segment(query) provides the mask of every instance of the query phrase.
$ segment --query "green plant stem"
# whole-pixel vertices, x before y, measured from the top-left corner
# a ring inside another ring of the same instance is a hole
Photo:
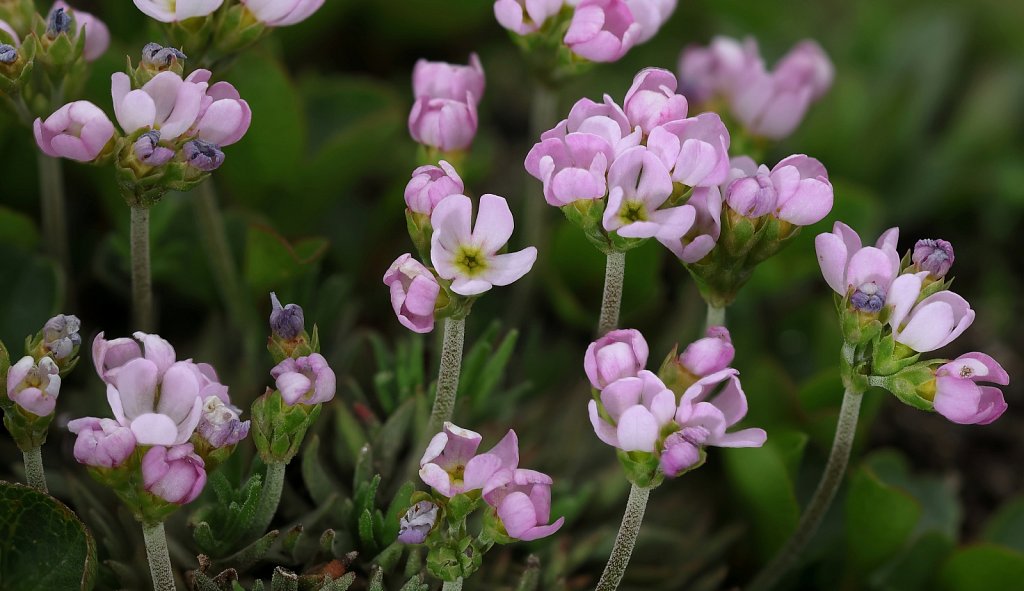
[[[463,579],[459,578],[455,581],[445,581],[443,584],[442,591],[461,591],[463,584]]]
[[[452,419],[460,376],[464,343],[465,323],[465,318],[447,318],[445,321],[443,342],[435,398],[429,424],[428,434],[432,435],[442,429],[444,423]]]
[[[286,463],[276,462],[266,464],[266,469],[258,503],[249,532],[250,537],[262,536],[266,531],[276,513],[282,494],[286,469]]]
[[[713,326],[725,326],[726,318],[726,308],[722,307],[720,308],[708,303],[707,306],[707,311],[705,329],[707,329]]]
[[[68,277],[71,271],[69,248],[64,184],[60,160],[46,155],[38,150],[37,158],[40,193],[41,214],[45,248],[58,262],[65,276]]]
[[[154,591],[175,591],[176,588],[163,523],[143,524],[143,532]]]
[[[598,328],[598,335],[602,336],[618,327],[624,281],[625,263],[625,252],[612,252],[607,255],[604,285]]]
[[[783,547],[766,567],[759,573],[748,587],[746,591],[766,591],[772,588],[794,563],[819,527],[821,521],[829,508],[844,477],[855,436],[856,429],[863,393],[847,387],[844,393],[833,445],[824,472],[814,494],[802,515],[794,532]]]
[[[42,460],[41,447],[35,447],[23,452],[23,458],[27,481],[28,485],[44,493],[48,492]]]
[[[643,487],[633,484],[631,487],[624,515],[610,555],[604,570],[597,584],[595,591],[615,591],[618,587],[626,570],[639,534],[652,487]]]
[[[131,206],[130,236],[133,313],[135,328],[144,332],[149,332],[153,330],[154,324],[150,254],[150,214],[149,209],[139,206]]]

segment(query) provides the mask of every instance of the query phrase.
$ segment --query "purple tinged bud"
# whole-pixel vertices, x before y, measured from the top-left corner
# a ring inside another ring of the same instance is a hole
[[[856,291],[852,294],[850,301],[854,308],[858,310],[870,313],[877,313],[885,306],[886,290],[874,282],[868,282],[859,286]]]
[[[44,357],[37,362],[30,356],[25,356],[8,369],[6,386],[8,397],[26,411],[37,416],[47,416],[53,413],[60,390],[61,384],[59,369],[53,359],[49,357]]]
[[[664,448],[659,461],[662,472],[669,477],[676,477],[697,464],[700,460],[700,453],[699,444],[696,444],[687,437],[687,432],[690,428],[670,434],[664,441]]]
[[[398,541],[408,544],[420,544],[424,542],[429,533],[433,528],[438,516],[438,507],[434,503],[424,500],[412,506],[400,520],[400,525]]]
[[[141,62],[145,65],[162,69],[170,67],[176,62],[184,62],[188,57],[181,51],[172,47],[164,47],[157,43],[152,42],[145,45],[142,51]]]
[[[171,447],[157,446],[151,447],[142,460],[142,470],[144,490],[171,503],[182,505],[190,503],[197,498],[204,488],[207,478],[204,460],[194,453],[193,445],[188,443]]]
[[[79,333],[81,325],[80,320],[74,315],[58,315],[47,321],[43,328],[43,343],[47,351],[58,361],[65,359],[73,354],[75,350],[81,343],[81,337]]]
[[[952,245],[946,240],[921,239],[915,245],[912,260],[919,270],[929,272],[930,276],[937,279],[943,278],[949,271],[955,259]]]
[[[271,292],[272,310],[270,317],[270,325],[273,335],[284,340],[292,340],[301,334],[304,330],[304,313],[302,308],[298,305],[293,303],[283,306],[274,292]]]
[[[216,396],[209,396],[205,400],[200,421],[197,428],[198,432],[213,448],[220,448],[236,444],[247,436],[251,425],[250,421],[240,421],[238,413]]]
[[[191,166],[199,170],[206,172],[210,172],[220,167],[224,163],[225,156],[218,146],[212,143],[200,139],[196,139],[188,142],[184,145],[183,150],[186,162]]]
[[[169,148],[159,145],[160,137],[160,132],[156,130],[151,130],[142,134],[133,146],[134,152],[137,159],[151,166],[160,166],[166,163],[172,159],[174,155],[174,151]]]
[[[727,191],[727,201],[732,209],[744,216],[750,218],[756,218],[772,212],[775,208],[777,200],[777,192],[767,170],[763,169],[758,171],[754,176],[738,179],[731,184]]]
[[[679,358],[679,363],[695,376],[704,377],[720,371],[728,367],[735,357],[735,349],[731,342],[729,330],[723,326],[713,326],[708,328],[705,338],[700,339],[688,345]]]
[[[12,45],[0,43],[0,63],[7,64],[14,63],[17,59],[17,49]]]
[[[132,455],[136,447],[136,440],[130,428],[120,425],[116,420],[85,417],[68,422],[68,430],[77,435],[74,447],[74,457],[80,463],[94,467],[111,468],[119,466]]]
[[[49,38],[53,39],[63,33],[68,33],[72,27],[72,19],[70,14],[62,7],[58,7],[50,13],[47,26],[46,33]]]

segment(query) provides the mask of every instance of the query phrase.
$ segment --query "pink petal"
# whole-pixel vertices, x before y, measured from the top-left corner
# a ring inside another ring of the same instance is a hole
[[[638,451],[653,452],[659,433],[659,427],[657,421],[648,409],[641,406],[635,406],[626,410],[617,422],[617,436],[620,444],[618,448],[627,451]]]

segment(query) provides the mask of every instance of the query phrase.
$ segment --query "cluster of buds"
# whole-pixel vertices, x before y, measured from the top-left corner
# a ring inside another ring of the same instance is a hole
[[[564,517],[550,523],[552,477],[537,471],[519,468],[518,438],[512,430],[488,452],[477,453],[482,439],[480,434],[448,423],[444,424],[443,430],[432,438],[420,462],[420,477],[433,491],[413,494],[413,505],[401,519],[399,541],[409,544],[426,544],[429,549],[427,565],[432,574],[445,581],[452,581],[469,576],[479,568],[484,554],[496,543],[536,540],[553,534],[563,525]],[[467,518],[483,505],[485,509],[481,531],[474,535],[467,530]]]
[[[77,436],[74,447],[76,461],[88,466],[93,477],[111,488],[142,523],[159,523],[180,506],[192,502],[203,491],[208,470],[212,470],[232,453],[237,443],[247,436],[251,422],[240,420],[238,408],[231,405],[227,386],[221,383],[212,365],[185,360],[178,361],[173,346],[157,335],[136,332],[133,337],[107,340],[102,332],[93,340],[92,353],[95,370],[106,386],[107,398],[114,418],[85,417],[69,421],[68,429]]]
[[[472,218],[473,201],[464,194],[463,182],[453,167],[445,160],[438,166],[425,166],[416,169],[405,191],[407,223],[410,235],[421,257],[433,266],[428,267],[407,253],[397,258],[382,278],[390,290],[393,308],[400,322],[414,332],[424,333],[432,331],[436,318],[464,318],[470,311],[474,298],[496,286],[505,286],[517,281],[533,268],[538,251],[532,246],[516,252],[505,252],[514,228],[514,220],[507,201],[502,197],[488,193],[480,197],[475,225]]]
[[[770,72],[766,67],[754,39],[742,41],[726,37],[717,37],[707,46],[692,46],[685,49],[680,57],[679,72],[683,92],[692,103],[719,110],[725,107],[751,137],[777,140],[789,136],[804,118],[811,104],[821,98],[830,89],[834,76],[834,67],[822,48],[812,40],[801,41],[788,52]]]
[[[1009,375],[994,359],[983,353],[968,353],[952,361],[943,359],[920,360],[921,355],[949,345],[973,323],[975,312],[964,298],[949,290],[952,281],[945,278],[954,260],[953,246],[943,240],[919,240],[911,252],[901,258],[897,251],[898,228],[892,228],[883,233],[874,246],[863,246],[859,235],[843,223],[837,221],[832,232],[817,235],[815,244],[822,273],[827,283],[836,293],[836,302],[845,341],[844,376],[848,384],[861,389],[868,384],[886,388],[904,402],[917,408],[936,411],[955,423],[966,424],[987,424],[999,417],[1008,407],[999,388],[977,384],[982,381],[1007,386]]]
[[[264,463],[287,463],[297,454],[306,433],[319,416],[323,404],[332,400],[336,392],[336,376],[326,360],[320,353],[318,332],[315,326],[311,335],[305,331],[303,309],[296,304],[282,305],[276,295],[271,293],[272,308],[270,319],[271,336],[268,340],[268,349],[277,365],[271,371],[271,376],[275,381],[275,389],[267,391],[253,403],[252,413],[254,424],[253,439]]]
[[[766,432],[758,427],[726,432],[747,414],[747,402],[736,369],[730,367],[735,353],[728,330],[715,325],[707,330],[707,336],[692,343],[678,357],[675,350],[668,356],[657,374],[645,369],[649,351],[646,341],[638,331],[632,329],[614,330],[591,344],[585,355],[584,368],[593,388],[594,399],[589,402],[590,419],[598,438],[618,450],[619,459],[632,483],[644,487],[656,486],[666,477],[676,477],[704,464],[706,446],[727,447],[760,447],[766,440]]]
[[[4,95],[15,108],[15,113],[27,124],[31,124],[31,114],[48,113],[56,107],[51,101],[79,91],[88,73],[87,64],[99,58],[107,49],[110,43],[110,32],[101,20],[84,11],[74,9],[62,1],[57,1],[46,15],[36,14],[34,4],[27,0],[0,3],[0,94]]]
[[[126,200],[133,206],[151,206],[169,190],[187,190],[199,183],[223,163],[225,156],[221,148],[239,141],[248,130],[251,120],[251,109],[231,84],[224,82],[210,84],[211,72],[201,68],[182,78],[183,53],[149,43],[144,50],[142,64],[128,73],[118,72],[111,76],[111,92],[115,116],[123,132],[119,135],[105,112],[89,101],[76,101],[62,107],[46,119],[36,119],[34,126],[37,145],[46,155],[96,163],[114,160],[118,184]]]
[[[590,62],[613,62],[622,58],[631,48],[652,38],[677,8],[675,0],[495,0],[494,13],[499,24],[511,32],[540,75],[551,81],[556,81],[577,71]]]
[[[5,346],[0,342],[0,381],[5,388],[0,398],[0,407],[4,412],[4,424],[22,451],[40,447],[46,440],[49,426],[53,418],[63,378],[78,364],[81,339],[79,332],[81,324],[77,317],[69,315],[59,315],[48,320],[40,331],[25,340],[25,355],[13,363]]]
[[[419,60],[414,67],[412,80],[415,101],[409,116],[408,125],[409,131],[414,140],[428,150],[449,153],[465,150],[470,146],[476,134],[478,126],[477,108],[483,96],[485,85],[485,77],[481,62],[476,54],[472,54],[466,66],[423,60]]]

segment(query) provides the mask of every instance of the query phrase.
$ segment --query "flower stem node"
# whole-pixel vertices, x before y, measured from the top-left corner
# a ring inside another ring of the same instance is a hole
[[[253,440],[264,463],[288,463],[298,452],[307,431],[320,415],[322,404],[318,403],[311,405],[299,403],[288,406],[279,390],[269,390],[252,404],[252,430]]]

